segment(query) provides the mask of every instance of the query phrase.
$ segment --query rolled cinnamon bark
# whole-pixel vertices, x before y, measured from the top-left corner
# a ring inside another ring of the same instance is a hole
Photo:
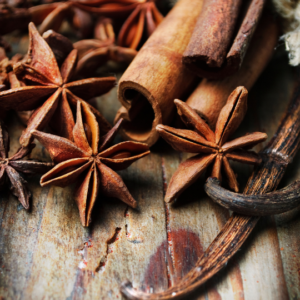
[[[240,68],[254,32],[261,16],[265,0],[252,0],[248,1],[236,0],[205,0],[203,4],[203,8],[199,16],[192,36],[183,56],[183,63],[192,71],[201,77],[214,79],[226,77],[234,73]]]
[[[156,142],[159,136],[155,129],[156,125],[169,123],[175,110],[174,102],[174,98],[179,98],[186,94],[195,83],[196,76],[187,70],[182,63],[182,55],[189,41],[198,16],[201,10],[202,4],[202,0],[181,0],[174,7],[158,27],[141,49],[120,80],[119,85],[118,94],[119,100],[123,106],[118,112],[115,119],[116,123],[120,118],[124,118],[122,133],[124,138],[146,143],[150,146]]]
[[[190,96],[186,102],[189,105],[209,124],[211,128],[214,128],[219,114],[232,90],[239,86],[244,86],[249,91],[266,66],[272,56],[274,48],[277,44],[279,31],[277,25],[270,15],[264,15],[255,33],[241,68],[238,72],[231,76],[218,80],[203,79],[195,90]]]

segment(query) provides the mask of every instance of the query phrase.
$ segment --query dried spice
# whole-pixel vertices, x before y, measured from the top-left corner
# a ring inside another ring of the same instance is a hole
[[[163,20],[163,16],[161,14],[158,10],[153,0],[149,1],[149,0],[145,3],[139,4],[125,22],[122,27],[119,34],[118,39],[118,45],[124,47],[128,47],[132,49],[137,49],[141,42],[143,36],[144,28],[146,29],[147,38],[153,33],[156,28],[161,22]]]
[[[146,2],[148,0],[109,0],[111,1],[103,0],[82,0],[73,2],[73,5],[79,8],[84,11],[97,14],[104,16],[113,18],[116,17],[123,17],[129,15],[136,7],[142,3]]]
[[[87,99],[104,94],[110,90],[115,84],[115,77],[97,78],[91,78],[75,81],[71,81],[74,72],[76,68],[77,54],[76,48],[70,52],[59,70],[58,65],[53,52],[44,39],[40,36],[33,23],[29,23],[29,28],[30,44],[26,63],[22,62],[16,64],[14,70],[18,77],[27,84],[26,86],[1,92],[0,95],[0,106],[7,109],[12,108],[18,111],[36,109],[29,120],[27,128],[23,132],[20,138],[20,142],[22,146],[28,146],[32,140],[31,131],[35,129],[40,130],[50,123],[51,128],[60,135],[67,138],[72,139],[72,131],[75,124],[71,107],[76,107],[77,101],[81,101],[84,106],[90,105],[77,97],[84,97]],[[92,111],[96,116],[103,134],[107,133],[111,127],[110,125],[97,110],[91,107]]]
[[[1,60],[1,57],[0,60],[0,92],[6,90],[14,88],[17,88],[25,84],[19,81],[13,72],[13,66],[19,61],[23,58],[23,56],[19,54],[14,55],[10,60],[6,55],[4,50],[4,54]],[[0,109],[0,118],[4,120],[6,116],[7,112],[6,110],[2,109]],[[1,47],[0,50],[1,52]]]
[[[169,124],[173,118],[175,110],[174,101],[175,96],[181,98],[186,96],[194,88],[196,76],[187,70],[182,63],[182,55],[188,43],[194,27],[202,5],[202,1],[194,0],[180,0],[168,14],[159,26],[139,51],[137,55],[133,61],[122,76],[119,82],[118,97],[122,105],[116,116],[115,123],[121,118],[125,120],[122,127],[121,132],[124,138],[153,145],[158,139],[159,135],[155,128],[159,124]]]
[[[63,21],[69,19],[73,28],[80,33],[81,38],[87,37],[92,33],[93,29],[96,33],[99,28],[98,20],[95,26],[91,13],[109,17],[116,17],[125,16],[131,13],[121,28],[118,40],[119,46],[137,49],[141,42],[145,27],[146,31],[145,35],[149,37],[163,18],[163,17],[157,9],[153,0],[120,0],[107,2],[102,0],[93,1],[71,1],[45,4],[33,7],[29,9],[32,16],[32,21],[37,25],[41,24],[40,31],[42,33],[50,29],[55,31],[59,31]]]
[[[133,289],[132,284],[128,281],[123,283],[121,287],[121,291],[124,296],[129,299],[167,300],[174,299],[188,299],[189,295],[193,292],[224,267],[233,256],[241,247],[256,225],[259,219],[258,217],[251,217],[237,214],[233,214],[211,244],[204,253],[198,260],[195,267],[187,274],[183,278],[180,282],[166,291],[155,294],[149,294]],[[270,142],[262,152],[264,158],[262,164],[255,170],[250,178],[244,191],[244,195],[257,195],[270,192],[276,189],[282,178],[288,166],[292,161],[300,147],[300,86],[298,85],[285,115],[276,132]]]
[[[95,40],[82,40],[74,44],[74,48],[78,50],[78,62],[76,70],[76,75],[81,76],[87,76],[96,73],[96,70],[110,61],[121,63],[130,64],[136,55],[137,51],[133,49],[117,46],[113,44],[108,46],[101,46],[104,44],[102,42]]]
[[[220,182],[215,178],[208,178],[204,188],[209,197],[214,201],[220,205],[237,213],[253,216],[263,216],[284,213],[300,205],[300,181],[298,180],[289,185],[283,189],[261,195],[245,195],[232,192],[220,187]]]
[[[74,48],[78,50],[78,61],[76,71],[76,76],[86,76],[92,74],[100,67],[107,63],[109,61],[113,61],[119,63],[124,63],[129,64],[137,54],[137,51],[133,49],[121,47],[114,44],[115,39],[115,35],[112,24],[112,20],[107,18],[99,18],[97,23],[95,27],[95,36],[97,39],[80,40],[74,44]]]
[[[195,90],[189,97],[186,102],[190,106],[209,124],[211,128],[215,128],[216,121],[222,108],[225,104],[230,93],[238,86],[244,86],[249,91],[265,68],[273,55],[274,50],[278,42],[279,30],[278,24],[274,20],[272,15],[265,14],[261,20],[256,30],[252,39],[248,50],[243,61],[241,68],[234,74],[225,78],[216,80],[203,79]]]
[[[23,56],[20,54],[16,54],[10,59],[5,55],[1,61],[0,59],[0,86],[3,85],[3,86],[2,90],[6,90],[19,87],[23,84],[18,80],[13,72],[13,68],[15,64],[23,59]]]
[[[0,189],[4,189],[7,188],[7,182],[10,181],[10,188],[12,192],[18,199],[21,203],[25,209],[29,209],[29,201],[31,194],[26,185],[27,183],[21,175],[30,174],[42,174],[50,170],[53,164],[26,159],[26,157],[30,154],[32,150],[35,146],[35,144],[31,144],[26,147],[21,147],[15,154],[8,158],[9,146],[9,135],[2,121],[0,119]]]
[[[262,13],[265,0],[254,0],[250,1],[234,0],[205,0],[191,39],[183,55],[183,61],[191,71],[195,72],[198,76],[206,78],[221,78],[235,73],[241,66],[245,55]]]
[[[53,160],[57,165],[41,178],[41,186],[53,185],[64,187],[69,185],[79,179],[81,183],[75,193],[75,200],[79,209],[81,222],[83,226],[88,226],[91,221],[91,215],[93,207],[99,192],[109,197],[115,197],[120,199],[131,207],[136,207],[137,203],[132,197],[120,176],[114,171],[118,170],[122,170],[128,167],[135,161],[149,154],[149,147],[145,144],[134,142],[123,142],[113,146],[109,147],[115,136],[121,124],[121,120],[104,136],[100,138],[99,126],[95,117],[88,106],[83,106],[79,100],[77,103],[77,119],[72,133],[74,142],[64,138],[34,130],[32,132],[33,136],[36,138],[45,146]]]
[[[48,30],[53,30],[58,32],[61,27],[64,20],[70,20],[70,24],[81,38],[85,38],[91,34],[93,30],[93,20],[92,16],[88,13],[77,8],[72,5],[73,3],[71,0],[66,2],[57,2],[48,4],[44,4],[36,6],[29,8],[30,13],[32,22],[40,26],[39,31],[43,33]]]
[[[182,191],[195,182],[209,165],[213,163],[212,176],[221,181],[221,168],[223,168],[228,180],[229,185],[232,190],[238,192],[238,182],[228,160],[232,160],[250,164],[259,164],[262,160],[256,153],[247,150],[257,144],[267,139],[267,134],[259,132],[255,132],[230,141],[228,139],[238,127],[244,118],[247,108],[247,99],[248,93],[246,89],[242,87],[238,87],[230,95],[226,104],[221,111],[217,123],[215,132],[214,133],[198,114],[185,103],[179,100],[174,101],[177,107],[178,113],[184,123],[194,130],[176,129],[163,125],[157,125],[157,131],[175,150],[190,153],[200,153],[188,159],[184,162],[180,164],[177,170],[172,177],[165,196],[165,201],[170,202],[174,201]]]

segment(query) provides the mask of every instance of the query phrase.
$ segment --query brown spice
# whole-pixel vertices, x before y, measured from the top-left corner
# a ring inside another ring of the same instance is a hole
[[[195,90],[186,101],[212,128],[214,128],[219,114],[222,108],[225,104],[230,93],[238,86],[243,86],[248,90],[250,90],[268,63],[273,53],[278,40],[279,29],[272,16],[268,15],[264,15],[254,35],[240,70],[233,75],[223,79],[215,80],[203,79]]]
[[[21,174],[42,174],[48,171],[53,165],[52,163],[48,163],[31,160],[24,158],[29,155],[36,144],[31,144],[26,147],[22,147],[12,156],[8,158],[9,146],[9,136],[7,131],[2,121],[0,119],[0,187],[3,191],[3,189],[7,188],[7,182],[10,181],[10,188],[12,192],[19,200],[25,209],[29,209],[29,201],[31,194],[26,185],[27,183],[24,179]]]
[[[121,287],[121,291],[124,296],[129,299],[167,300],[174,299],[188,299],[190,294],[224,267],[226,266],[230,258],[238,251],[254,228],[259,219],[258,217],[250,217],[237,214],[233,214],[203,255],[197,262],[195,267],[176,285],[164,292],[153,294],[149,294],[135,290],[130,282],[124,282]],[[299,149],[300,145],[300,91],[299,84],[286,114],[273,138],[263,151],[264,157],[263,163],[255,169],[244,191],[244,195],[255,195],[267,193],[276,189],[288,166]]]
[[[152,0],[150,1],[148,0],[144,3],[139,4],[125,22],[122,27],[119,34],[118,41],[118,45],[122,47],[128,47],[132,49],[137,49],[141,43],[144,31],[144,27],[146,30],[147,38],[153,33],[156,28],[161,22],[163,19],[163,17],[156,7],[155,2]]]
[[[77,50],[72,50],[67,57],[59,69],[58,65],[53,52],[44,39],[40,35],[32,22],[29,26],[30,43],[27,62],[20,62],[14,66],[14,70],[19,79],[29,85],[0,92],[0,106],[8,109],[12,108],[18,111],[36,109],[28,122],[28,126],[23,132],[20,138],[20,142],[22,146],[27,146],[31,143],[32,139],[31,131],[35,129],[40,130],[50,123],[51,127],[60,135],[67,138],[72,139],[72,131],[75,123],[71,107],[76,107],[77,101],[81,101],[83,106],[90,106],[83,100],[78,98],[83,96],[89,99],[97,95],[103,94],[109,91],[115,84],[115,77],[97,78],[92,78],[75,81],[71,81],[72,76],[76,68],[77,54]],[[96,109],[90,107],[96,116],[102,130],[102,134],[107,133],[111,127],[110,125]]]
[[[93,74],[98,68],[102,66],[109,61],[113,61],[115,62],[129,64],[137,54],[137,51],[133,49],[121,47],[114,44],[114,38],[115,36],[113,28],[111,19],[105,18],[99,18],[95,31],[96,31],[95,36],[99,38],[95,39],[81,40],[74,44],[74,48],[78,50],[78,61],[75,74],[78,76],[87,76]]]
[[[115,136],[121,124],[121,120],[104,136],[100,139],[100,130],[96,119],[89,106],[83,106],[79,100],[77,103],[77,120],[72,132],[74,142],[64,138],[34,130],[32,132],[33,136],[36,138],[45,146],[54,162],[58,164],[55,167],[41,178],[41,186],[53,185],[64,187],[78,180],[81,182],[78,188],[75,192],[75,200],[79,209],[81,222],[83,226],[88,226],[91,221],[91,213],[99,191],[107,197],[115,197],[120,199],[131,207],[136,207],[137,203],[133,198],[119,175],[115,171],[124,169],[128,167],[135,161],[149,154],[150,153],[148,145],[134,142],[125,142],[109,147]]]
[[[118,97],[123,106],[118,112],[114,122],[116,122],[121,118],[125,118],[121,132],[125,139],[128,139],[146,143],[151,146],[156,142],[159,136],[155,128],[159,124],[168,124],[171,120],[175,112],[174,97],[182,97],[189,92],[195,83],[195,76],[188,71],[183,65],[181,60],[183,52],[190,39],[191,34],[191,30],[195,25],[198,14],[201,10],[202,2],[197,0],[181,0],[173,8],[140,50],[135,58],[123,75],[119,82]]]
[[[77,8],[72,5],[73,1],[69,1],[65,2],[57,2],[48,4],[44,4],[36,6],[29,8],[30,13],[32,22],[40,26],[39,31],[43,33],[48,30],[58,31],[61,27],[64,20],[71,20],[71,25],[76,31],[80,38],[84,38],[90,35],[93,31],[93,21],[92,16],[88,13]]]
[[[300,205],[300,181],[298,180],[289,185],[283,189],[261,195],[245,195],[232,192],[220,187],[220,182],[215,178],[208,178],[208,179],[205,185],[205,191],[212,200],[220,205],[237,213],[252,216],[264,216],[284,213]]]
[[[245,163],[252,164],[260,164],[261,158],[253,152],[246,150],[267,139],[266,133],[257,132],[232,140],[228,142],[228,138],[237,129],[244,117],[247,109],[247,97],[248,93],[246,89],[242,87],[238,87],[230,95],[226,104],[221,111],[217,123],[215,132],[214,133],[198,114],[185,103],[179,100],[175,100],[178,112],[182,120],[191,130],[175,129],[171,127],[163,125],[158,125],[157,129],[160,135],[176,150],[191,153],[198,153],[198,155],[192,157],[180,164],[177,170],[173,175],[168,186],[165,198],[165,202],[172,202],[188,187],[195,182],[209,165],[213,164],[212,176],[221,181],[221,168],[223,167],[231,189],[238,193],[238,184],[234,172],[230,166],[228,159],[235,160]]]
[[[183,61],[191,71],[195,72],[198,76],[206,78],[221,78],[235,73],[241,66],[245,55],[262,13],[265,0],[254,0],[250,1],[234,0],[205,0],[191,39],[183,55]]]

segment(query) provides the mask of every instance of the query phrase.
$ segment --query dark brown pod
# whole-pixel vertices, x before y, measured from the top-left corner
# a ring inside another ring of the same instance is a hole
[[[246,215],[255,216],[263,216],[283,213],[297,207],[300,203],[300,181],[298,180],[280,190],[264,194],[252,195],[246,195],[232,192],[221,187],[219,181],[215,178],[208,178],[204,188],[208,196],[214,201],[220,205],[235,212]]]

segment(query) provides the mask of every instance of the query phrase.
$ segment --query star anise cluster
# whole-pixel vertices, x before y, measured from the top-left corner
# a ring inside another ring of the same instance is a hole
[[[209,126],[205,122],[192,108],[185,103],[179,100],[174,101],[179,115],[181,119],[189,129],[177,129],[163,125],[158,125],[157,130],[162,137],[177,151],[192,153],[198,154],[190,158],[180,164],[177,170],[172,177],[167,190],[165,198],[165,202],[173,202],[182,192],[199,178],[209,165],[213,165],[211,176],[217,178],[220,182],[222,179],[221,169],[223,169],[228,181],[229,187],[236,192],[238,192],[238,183],[234,172],[229,163],[229,159],[249,164],[259,164],[261,160],[260,156],[254,152],[247,150],[267,139],[267,134],[260,132],[256,132],[228,141],[228,139],[236,130],[244,118],[247,108],[247,101],[248,91],[243,87],[238,87],[229,96],[226,104],[221,111],[217,120],[215,132],[213,132]]]
[[[154,0],[114,0],[110,1],[102,0],[96,0],[75,1],[57,2],[35,6],[29,9],[33,21],[36,25],[40,25],[40,32],[42,33],[50,29],[57,31],[61,28],[63,21],[68,20],[72,27],[79,33],[81,38],[86,38],[90,36],[94,30],[97,39],[97,28],[99,22],[94,20],[94,15],[109,17],[114,19],[118,22],[127,17],[119,32],[118,42],[118,46],[134,49],[140,48],[143,37],[149,37],[163,18],[156,6]]]
[[[26,122],[27,126],[20,137],[21,148],[14,156],[8,157],[8,133],[0,126],[0,185],[5,188],[5,182],[10,181],[12,191],[19,199],[25,208],[29,209],[29,199],[31,195],[21,174],[47,173],[41,179],[42,186],[51,184],[64,187],[75,182],[79,182],[74,197],[78,206],[82,225],[86,226],[90,225],[92,212],[98,194],[118,198],[133,208],[137,205],[121,178],[115,171],[125,169],[135,161],[150,153],[148,145],[129,141],[110,146],[122,122],[121,120],[112,128],[100,113],[86,101],[93,97],[107,92],[114,86],[116,81],[115,77],[78,79],[79,75],[78,68],[78,51],[68,39],[52,30],[48,30],[41,36],[33,23],[29,23],[29,48],[26,57],[15,56],[10,61],[6,56],[1,62],[1,72],[5,88],[0,93],[0,111],[13,109],[31,116]],[[34,146],[33,142],[34,138],[40,141],[49,152],[55,166],[49,171],[53,164],[43,163],[25,159],[31,152]],[[109,23],[104,18],[99,26],[99,36],[103,36],[103,42],[110,46],[114,40],[111,35]],[[43,132],[44,129],[50,130],[52,134]]]

